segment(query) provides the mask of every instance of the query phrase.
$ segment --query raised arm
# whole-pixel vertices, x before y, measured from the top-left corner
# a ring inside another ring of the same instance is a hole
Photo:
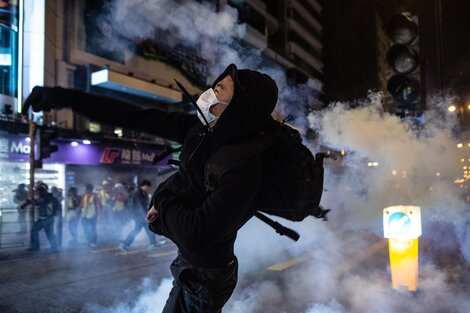
[[[144,109],[127,102],[107,97],[90,94],[78,90],[66,89],[59,87],[34,87],[32,92],[25,102],[23,108],[23,113],[26,113],[30,106],[36,112],[44,110],[66,108],[70,108],[75,112],[86,116],[94,120],[109,124],[146,132],[171,140],[182,143],[185,134],[189,127],[197,122],[197,117],[183,112],[165,112],[155,109]]]

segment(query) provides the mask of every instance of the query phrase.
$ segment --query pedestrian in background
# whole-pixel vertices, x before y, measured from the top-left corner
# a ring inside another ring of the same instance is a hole
[[[120,236],[122,229],[127,221],[126,205],[126,201],[128,197],[128,194],[122,183],[116,183],[114,187],[114,199],[112,211],[113,215],[112,216],[112,223],[114,227],[114,233]]]
[[[106,179],[101,182],[101,188],[97,191],[101,201],[102,210],[100,218],[100,222],[104,225],[105,230],[109,231],[113,231],[111,224],[112,218],[112,214],[111,209],[112,211],[113,203],[112,186],[109,180]]]
[[[39,251],[40,249],[39,231],[44,228],[47,237],[51,247],[52,252],[58,252],[58,245],[56,237],[54,233],[54,217],[59,209],[59,204],[57,199],[52,194],[48,192],[48,187],[44,182],[39,182],[36,187],[34,198],[32,201],[35,210],[35,217],[36,217],[31,230],[31,246],[27,251]]]
[[[18,222],[20,229],[18,233],[26,233],[27,229],[26,220],[27,210],[25,206],[23,206],[26,202],[28,199],[28,192],[27,192],[25,184],[22,183],[17,186],[17,189],[13,190],[14,194],[13,201],[16,205],[16,206],[18,213]]]
[[[86,184],[85,194],[82,197],[80,205],[80,211],[82,224],[86,239],[89,246],[93,248],[96,247],[97,241],[97,224],[98,214],[101,208],[101,202],[98,195],[93,192],[94,186],[91,184]]]
[[[76,187],[70,187],[68,190],[66,200],[66,218],[68,222],[69,230],[71,236],[71,240],[69,242],[69,246],[73,247],[77,246],[78,242],[78,226],[80,218],[80,210],[79,212],[80,200]]]
[[[63,227],[62,222],[63,224],[62,212],[64,196],[63,195],[62,189],[55,186],[54,186],[52,187],[51,188],[51,192],[53,196],[54,197],[58,200],[59,206],[58,210],[56,212],[55,217],[56,221],[55,226],[56,224],[56,230],[55,232],[59,246],[63,245],[62,244],[62,231]]]
[[[155,234],[148,229],[148,225],[146,221],[146,216],[149,206],[150,201],[150,197],[148,191],[151,186],[151,182],[147,180],[143,180],[140,184],[139,188],[134,191],[132,198],[132,206],[131,215],[134,221],[134,228],[125,239],[119,244],[119,248],[124,251],[127,251],[137,235],[144,229],[148,237],[150,242],[149,249],[155,249],[157,246],[156,238]],[[166,240],[160,240],[158,245],[164,244]]]

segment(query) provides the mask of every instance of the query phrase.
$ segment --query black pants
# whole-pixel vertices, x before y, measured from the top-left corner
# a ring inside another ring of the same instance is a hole
[[[126,246],[130,246],[134,240],[135,238],[140,232],[143,228],[146,233],[149,239],[151,245],[156,245],[156,241],[155,234],[150,231],[148,227],[148,223],[146,222],[145,217],[141,217],[143,218],[135,218],[134,221],[134,226],[133,230],[129,234],[123,242]]]
[[[221,313],[224,305],[230,297],[237,283],[238,263],[236,258],[224,267],[216,268],[203,268],[189,264],[182,256],[179,255],[171,264],[171,271],[174,278],[173,287],[162,313]]]
[[[31,231],[31,248],[39,250],[40,247],[39,232],[42,228],[44,228],[47,238],[51,246],[51,250],[58,250],[58,245],[56,237],[54,233],[54,216],[42,219],[38,219],[33,225]]]

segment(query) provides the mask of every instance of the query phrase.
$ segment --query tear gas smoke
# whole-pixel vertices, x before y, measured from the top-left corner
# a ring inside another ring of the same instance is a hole
[[[305,104],[314,105],[316,95],[311,92],[318,92],[322,86],[319,81],[310,78],[304,85],[294,86],[288,84],[284,69],[274,62],[262,57],[260,51],[242,43],[238,39],[243,38],[245,31],[245,24],[237,24],[238,18],[237,10],[227,5],[222,7],[220,12],[215,12],[215,8],[208,4],[201,4],[195,1],[184,1],[162,0],[157,1],[137,0],[116,0],[112,2],[109,16],[98,18],[110,20],[114,31],[123,39],[109,38],[109,47],[115,47],[115,50],[131,50],[131,43],[139,42],[145,39],[149,39],[159,42],[165,41],[167,45],[182,45],[193,48],[196,53],[200,55],[207,66],[203,67],[207,70],[206,84],[210,84],[225,68],[228,64],[233,63],[240,68],[254,68],[269,75],[276,80],[280,91],[277,110],[285,116],[295,113]],[[306,111],[299,116],[295,114],[297,125],[304,127],[308,126],[305,119]],[[163,36],[164,32],[172,34]]]
[[[330,162],[326,164],[326,177],[323,204],[333,210],[328,223],[309,218],[301,223],[283,222],[287,226],[296,229],[302,236],[295,245],[288,239],[278,236],[266,225],[253,219],[239,232],[236,249],[240,261],[239,284],[223,311],[230,312],[306,312],[310,313],[435,312],[465,312],[470,304],[468,296],[468,277],[462,276],[468,273],[468,228],[469,222],[468,207],[461,199],[452,179],[456,173],[456,142],[452,135],[453,123],[430,117],[421,128],[415,129],[395,116],[382,112],[380,105],[369,98],[356,109],[349,109],[347,104],[339,103],[322,112],[309,116],[310,123],[318,131],[321,144],[348,151],[340,166]],[[369,233],[382,238],[382,209],[391,204],[413,204],[421,206],[423,213],[423,252],[420,257],[420,282],[418,294],[392,290],[388,270],[388,257],[385,252],[372,258],[380,264],[370,265],[365,269],[338,274],[338,268],[350,257],[364,252],[370,244]],[[441,242],[444,250],[455,237],[462,252],[452,250],[453,257],[458,258],[460,253],[467,257],[457,270],[437,264],[434,257],[438,255],[428,247]],[[265,269],[274,263],[287,260],[293,257],[304,259],[302,264],[282,272],[269,272]],[[160,289],[161,293],[146,293],[142,298],[147,298],[152,295],[164,298],[169,290]],[[447,225],[444,232],[425,226],[430,223]],[[368,160],[378,161],[378,167],[367,167]],[[392,174],[393,168],[399,173],[406,171],[406,176]],[[437,111],[430,111],[427,116],[438,115]],[[441,171],[441,176],[435,177],[436,171]],[[144,312],[157,312],[152,309]]]
[[[149,279],[145,279],[142,284],[141,289],[142,292],[139,297],[135,297],[136,301],[128,301],[132,304],[122,303],[110,308],[103,307],[96,305],[88,305],[85,309],[86,312],[95,313],[129,313],[162,312],[164,306],[166,302],[167,297],[172,285],[172,280],[168,279],[163,279],[158,287],[154,291],[154,282]],[[131,292],[130,297],[133,298],[135,292]]]
[[[332,210],[328,224],[311,218],[299,223],[285,222],[286,226],[296,229],[301,235],[300,241],[294,244],[288,239],[278,236],[267,226],[253,219],[240,231],[236,246],[236,253],[240,261],[239,284],[223,312],[306,312],[310,313],[425,312],[466,312],[470,304],[467,278],[459,276],[464,288],[451,279],[453,273],[441,264],[436,264],[434,251],[424,247],[425,254],[420,256],[420,291],[416,295],[392,290],[387,269],[388,260],[385,252],[372,259],[379,264],[370,264],[366,270],[339,273],[338,268],[351,256],[365,251],[373,238],[382,237],[382,208],[396,204],[421,205],[423,218],[423,237],[436,248],[438,242],[447,242],[443,237],[455,238],[460,250],[451,252],[456,256],[464,255],[461,266],[467,268],[470,260],[469,211],[453,181],[457,173],[456,142],[452,134],[456,122],[445,117],[440,109],[446,107],[447,98],[436,99],[433,110],[426,113],[426,122],[417,129],[408,123],[382,111],[379,96],[372,93],[353,110],[345,103],[331,104],[327,110],[310,114],[306,125],[305,113],[289,103],[312,103],[312,94],[306,92],[305,86],[291,87],[287,82],[284,72],[276,64],[267,64],[256,51],[242,46],[233,40],[243,35],[243,30],[236,24],[237,12],[227,7],[217,14],[212,8],[194,2],[118,0],[113,3],[112,18],[122,36],[133,41],[145,38],[153,38],[160,30],[169,31],[186,44],[197,46],[208,63],[208,83],[233,61],[240,68],[253,68],[271,75],[276,81],[280,90],[279,109],[282,113],[293,113],[297,116],[296,125],[312,127],[318,134],[319,141],[313,150],[319,149],[320,145],[339,150],[344,149],[347,153],[339,165],[326,161],[325,188],[322,203]],[[161,312],[144,304],[153,299],[168,297],[168,280],[163,280],[159,288],[143,294],[131,303],[138,305],[121,304],[112,309],[113,313],[120,308],[132,312]],[[301,265],[282,272],[268,272],[265,268],[274,263],[284,261],[293,257],[300,257],[304,260]],[[436,232],[427,225],[444,225],[446,232]],[[306,85],[322,86],[317,81],[309,81]],[[377,166],[369,167],[367,162],[376,162]]]

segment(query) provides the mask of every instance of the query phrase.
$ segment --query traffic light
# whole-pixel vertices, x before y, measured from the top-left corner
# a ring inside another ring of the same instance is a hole
[[[57,129],[54,129],[43,127],[37,129],[38,137],[37,146],[38,160],[40,161],[44,159],[49,158],[51,154],[58,151],[58,146],[51,143],[51,141],[58,137]]]
[[[387,52],[387,61],[395,74],[388,80],[387,89],[390,93],[395,101],[397,107],[411,111],[415,111],[420,110],[420,92],[421,94],[419,63],[418,26],[410,17],[402,14],[397,14],[392,17],[387,24],[386,29],[388,35],[393,43]]]

